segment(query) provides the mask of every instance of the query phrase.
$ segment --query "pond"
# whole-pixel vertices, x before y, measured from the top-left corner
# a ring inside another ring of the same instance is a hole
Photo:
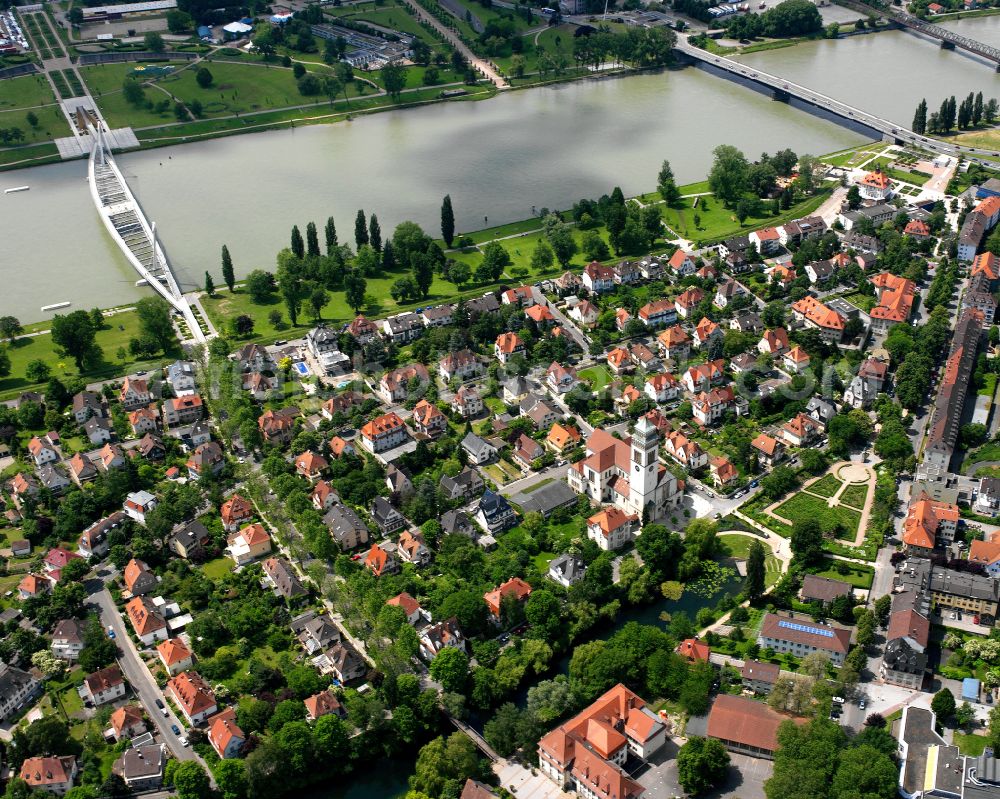
[[[398,757],[381,761],[377,766],[369,765],[346,777],[332,780],[326,785],[317,785],[305,792],[301,799],[386,799],[402,799],[408,791],[408,778],[415,768],[416,749],[411,757]]]

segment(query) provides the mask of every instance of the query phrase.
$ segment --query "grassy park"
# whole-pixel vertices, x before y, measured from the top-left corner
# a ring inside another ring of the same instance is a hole
[[[874,567],[843,561],[834,561],[826,558],[819,566],[810,568],[810,572],[818,576],[849,583],[856,588],[868,590],[871,586],[874,578]]]
[[[835,528],[839,530],[837,537],[853,540],[857,533],[861,516],[860,512],[851,509],[842,505],[829,506],[826,500],[806,493],[796,493],[776,508],[773,512],[793,523],[797,521],[810,518],[815,519],[820,523],[821,528],[825,533]]]
[[[751,542],[761,540],[755,536],[739,534],[725,534],[718,537],[730,557],[738,559],[747,559]],[[766,585],[769,586],[777,582],[781,575],[781,563],[765,544],[766,560],[765,558]]]

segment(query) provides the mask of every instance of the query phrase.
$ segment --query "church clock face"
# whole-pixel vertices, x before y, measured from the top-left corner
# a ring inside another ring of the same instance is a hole
[[[634,469],[635,467],[635,471],[638,472],[640,471],[640,465],[637,463],[636,462]]]

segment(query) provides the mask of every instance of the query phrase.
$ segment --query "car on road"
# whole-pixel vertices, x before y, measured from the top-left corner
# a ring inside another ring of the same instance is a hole
[[[158,709],[164,709],[164,703],[159,699],[155,699],[155,704]]]
[[[191,744],[186,736],[180,736],[179,739],[178,739],[182,746],[187,747]]]
[[[760,485],[758,480],[753,480],[749,485],[750,488],[756,488]]]
[[[179,728],[176,724],[172,724],[171,726],[171,730],[174,734],[175,735],[180,736],[181,732]]]
[[[858,703],[858,705],[859,709],[863,710],[867,707],[867,703],[865,698],[861,698]]]
[[[115,631],[114,631],[113,627],[109,626],[107,629],[107,635],[109,639],[115,639],[116,635]]]

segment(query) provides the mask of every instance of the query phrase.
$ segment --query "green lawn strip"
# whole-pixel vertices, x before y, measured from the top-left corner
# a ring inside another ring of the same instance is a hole
[[[872,307],[875,305],[876,299],[873,295],[869,295],[858,292],[852,292],[841,295],[845,300],[866,313],[870,312]]]
[[[884,144],[877,142],[873,142],[859,146],[837,151],[820,157],[822,162],[838,167],[855,166],[870,154],[870,150],[880,146],[884,147]]]
[[[995,373],[987,373],[983,382],[983,384],[977,392],[979,396],[993,396],[995,392],[998,375]]]
[[[968,734],[955,731],[953,734],[953,742],[959,749],[962,754],[971,757],[977,757],[983,754],[984,750],[990,744],[990,740],[986,735]]]
[[[40,359],[50,366],[52,374],[61,378],[76,377],[78,372],[72,359],[58,354],[50,335],[42,335],[20,338],[6,348],[11,360],[11,374],[7,377],[0,379],[0,398],[8,398],[34,386],[24,377],[25,368],[30,361]],[[137,361],[127,353],[124,360],[118,359],[118,350],[123,347],[127,352],[130,339],[139,336],[139,324],[135,312],[125,311],[116,314],[105,321],[106,327],[97,333],[96,343],[103,349],[103,362],[83,376],[87,378],[106,378],[125,373],[129,368],[150,363]]]
[[[827,474],[816,482],[806,487],[805,490],[823,497],[832,497],[839,489],[842,484],[840,480],[833,474]]]
[[[775,509],[775,513],[793,523],[800,519],[813,518],[819,521],[822,531],[827,533],[839,524],[842,528],[840,537],[853,540],[857,532],[861,516],[859,512],[839,505],[830,508],[825,500],[803,493],[796,493]]]
[[[678,205],[664,208],[664,217],[669,227],[685,238],[704,243],[723,239],[767,225],[774,226],[788,220],[808,215],[822,204],[829,194],[828,190],[822,190],[815,195],[802,200],[777,216],[772,216],[769,210],[759,217],[748,217],[741,226],[733,210],[727,209],[715,197],[699,198],[698,208],[693,208],[694,198],[684,198]],[[695,226],[694,214],[699,215],[699,225]],[[764,202],[763,207],[768,209],[768,204]]]
[[[874,576],[874,567],[840,561],[835,561],[827,558],[822,564],[808,569],[809,572],[818,576],[849,583],[853,586],[860,589],[870,589]],[[846,569],[842,573],[841,569]]]
[[[866,482],[865,484],[855,484],[849,485],[839,497],[839,501],[843,504],[850,506],[855,509],[862,510],[868,493],[868,486]]]
[[[344,18],[362,22],[369,22],[396,30],[422,39],[433,46],[438,41],[421,26],[415,17],[410,14],[402,3],[394,3],[387,6],[369,2],[325,9],[326,14],[337,18]]]
[[[557,553],[551,552],[540,552],[534,556],[533,555],[532,561],[538,573],[543,575],[547,573],[550,561],[556,557]]]

